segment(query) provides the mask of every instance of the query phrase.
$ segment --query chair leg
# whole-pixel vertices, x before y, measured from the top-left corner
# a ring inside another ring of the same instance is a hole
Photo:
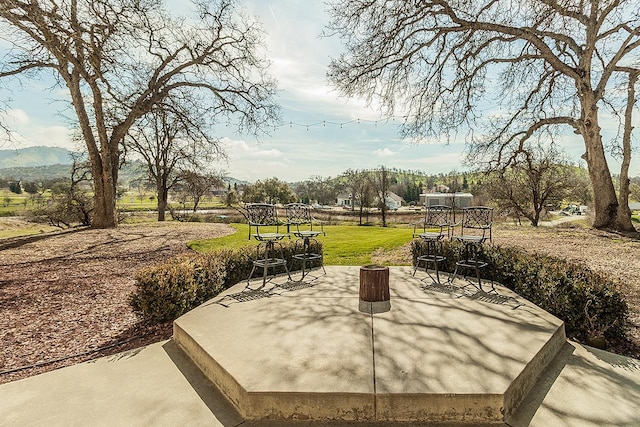
[[[285,261],[284,262],[283,265],[287,274],[289,280],[292,280],[291,277],[289,269],[288,269],[286,261],[284,255],[282,245],[279,243],[278,243],[280,250],[281,259]],[[275,270],[276,266],[274,266],[274,272],[275,274]]]

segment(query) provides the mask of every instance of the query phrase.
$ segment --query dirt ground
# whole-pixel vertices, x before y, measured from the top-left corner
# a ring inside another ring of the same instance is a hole
[[[133,275],[144,266],[161,262],[172,256],[187,251],[185,243],[194,239],[218,237],[234,231],[225,224],[185,223],[170,223],[160,224],[128,225],[112,230],[83,230],[0,240],[0,384],[95,358],[135,348],[169,338],[172,333],[171,324],[152,326],[142,323],[132,312],[126,300],[134,288]],[[640,358],[640,241],[594,230],[575,228],[538,228],[499,225],[494,230],[495,244],[515,245],[531,251],[583,261],[596,270],[618,280],[630,306],[632,327],[629,342],[616,344],[612,351]],[[405,263],[410,258],[408,246],[392,252],[376,251],[373,261],[388,264]]]
[[[143,323],[135,316],[127,302],[128,296],[134,289],[134,275],[141,267],[157,263],[188,250],[185,243],[190,240],[216,237],[231,233],[235,230],[225,224],[183,223],[170,223],[161,224],[127,225],[111,230],[83,230],[0,240],[0,372],[0,384],[72,364],[138,347],[169,338],[172,333],[171,324],[152,326]]]

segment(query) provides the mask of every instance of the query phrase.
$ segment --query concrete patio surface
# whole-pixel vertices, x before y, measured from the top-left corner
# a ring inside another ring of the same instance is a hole
[[[146,426],[199,425],[256,427],[341,425],[416,426],[438,421],[442,425],[587,426],[640,426],[640,361],[564,341],[561,322],[520,297],[497,285],[498,295],[458,291],[464,282],[456,283],[458,288],[432,285],[423,271],[413,278],[409,267],[391,267],[391,308],[361,306],[358,297],[358,267],[327,267],[327,275],[315,274],[296,284],[277,277],[261,292],[247,291],[243,282],[176,321],[173,340],[6,384],[0,386],[0,426],[56,426],[89,425]],[[450,407],[444,412],[433,412],[433,407]],[[502,405],[506,418],[493,408]],[[301,420],[305,413],[316,422]],[[472,411],[477,404],[485,411]]]
[[[512,412],[565,342],[564,329],[561,321],[504,289],[501,295],[479,293],[463,279],[456,286],[434,286],[424,271],[414,277],[410,267],[393,267],[389,279],[391,299],[388,311],[362,309],[359,299],[359,267],[331,267],[327,274],[300,283],[278,280],[262,289],[255,289],[261,282],[247,286],[240,284],[215,299],[174,321],[174,340],[194,361],[211,381],[215,383],[247,419],[366,421],[498,422]]]

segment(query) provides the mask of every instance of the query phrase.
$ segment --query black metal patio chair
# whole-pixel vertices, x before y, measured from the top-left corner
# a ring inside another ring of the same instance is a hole
[[[260,242],[256,248],[256,256],[253,262],[252,270],[247,281],[249,282],[257,268],[263,268],[263,286],[265,286],[269,268],[273,270],[275,276],[277,267],[283,266],[290,281],[291,279],[290,274],[280,241],[285,238],[290,238],[290,234],[280,232],[280,227],[286,225],[278,219],[276,206],[271,204],[256,203],[246,205],[247,215],[247,219],[249,226],[249,239],[254,238]],[[255,232],[251,231],[255,228]]]
[[[452,281],[456,278],[459,270],[462,270],[465,278],[468,270],[474,270],[477,279],[479,291],[483,291],[480,269],[487,267],[487,263],[479,258],[483,249],[483,245],[487,240],[492,241],[492,235],[493,209],[485,206],[471,207],[463,208],[463,217],[461,223],[461,234],[454,238],[463,244],[461,259],[457,261]],[[495,291],[492,281],[490,290]]]
[[[413,237],[421,239],[424,243],[422,252],[416,259],[413,273],[414,277],[421,264],[424,264],[425,271],[435,283],[441,283],[439,274],[440,270],[439,264],[444,263],[446,270],[446,256],[443,255],[443,242],[445,235],[449,238],[452,224],[452,210],[449,206],[439,205],[427,206],[424,217],[419,221],[413,224],[414,226]],[[436,279],[432,277],[428,270],[432,264]]]
[[[326,236],[324,229],[324,222],[316,219],[311,214],[311,207],[305,204],[299,203],[292,203],[285,206],[287,218],[287,230],[299,239],[295,243],[293,259],[302,261],[302,278],[306,276],[308,263],[318,261],[320,266],[326,275],[323,262],[323,255],[317,237],[320,235]],[[298,248],[302,245],[301,252]],[[292,226],[296,229],[291,231]],[[317,226],[314,231],[314,224]],[[315,245],[316,250],[312,251]]]

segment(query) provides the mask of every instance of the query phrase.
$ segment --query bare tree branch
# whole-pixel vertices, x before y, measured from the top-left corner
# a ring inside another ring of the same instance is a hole
[[[67,87],[90,158],[95,190],[94,227],[115,227],[115,199],[122,144],[131,127],[145,115],[170,99],[188,99],[192,108],[212,115],[207,126],[222,119],[235,122],[240,131],[256,134],[268,131],[273,122],[279,118],[279,110],[273,100],[276,88],[275,81],[266,74],[269,64],[261,50],[263,33],[258,24],[242,14],[233,0],[194,0],[197,17],[194,21],[170,15],[157,0],[6,0],[0,3],[0,23],[14,49],[0,61],[0,78],[19,76],[32,70],[54,69]]]
[[[327,74],[330,81],[343,95],[364,97],[370,103],[380,101],[383,114],[400,109],[406,118],[400,136],[417,141],[426,138],[448,138],[461,132],[467,132],[469,160],[478,165],[496,169],[512,163],[530,138],[552,143],[563,126],[582,136],[591,182],[595,192],[595,226],[601,228],[632,229],[630,218],[623,221],[616,215],[619,205],[605,154],[600,127],[599,107],[620,92],[610,90],[612,77],[621,66],[640,71],[637,60],[640,53],[640,0],[587,0],[579,2],[564,0],[533,0],[525,2],[513,2],[505,0],[431,0],[416,2],[393,0],[335,0],[328,6],[332,18],[326,34],[338,34],[344,42],[345,53],[332,60]]]

